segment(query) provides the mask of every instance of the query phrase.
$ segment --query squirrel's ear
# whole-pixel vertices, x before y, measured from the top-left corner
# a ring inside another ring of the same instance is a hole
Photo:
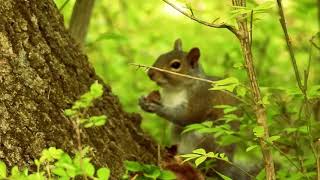
[[[193,67],[196,67],[198,64],[199,59],[200,55],[200,51],[199,48],[193,48],[188,52],[187,56],[187,60],[191,63],[189,64]]]
[[[176,39],[174,43],[174,50],[181,51],[182,51],[182,43],[181,39]]]

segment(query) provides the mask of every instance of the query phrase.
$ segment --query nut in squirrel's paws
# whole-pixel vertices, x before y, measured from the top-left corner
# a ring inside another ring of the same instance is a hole
[[[160,95],[159,91],[152,91],[148,96],[144,96],[140,97],[139,102],[140,107],[145,111],[148,112],[154,112],[159,108],[161,107],[160,99]]]

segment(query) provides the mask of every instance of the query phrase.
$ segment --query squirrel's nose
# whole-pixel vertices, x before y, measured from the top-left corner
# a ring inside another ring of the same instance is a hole
[[[155,75],[155,70],[151,69],[149,69],[147,73],[150,79],[153,80]]]

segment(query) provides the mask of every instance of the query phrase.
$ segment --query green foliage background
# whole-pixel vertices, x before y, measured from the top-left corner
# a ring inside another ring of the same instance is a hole
[[[224,77],[233,76],[238,78],[242,83],[247,84],[247,80],[245,70],[234,68],[235,64],[243,63],[243,59],[239,43],[235,36],[225,29],[215,29],[204,26],[195,22],[180,14],[160,0],[117,0],[107,1],[97,0],[95,6],[85,45],[85,50],[96,71],[103,79],[107,83],[111,85],[114,92],[118,96],[124,107],[128,111],[141,113],[144,118],[142,125],[145,131],[163,144],[168,144],[168,132],[167,123],[156,116],[145,113],[139,108],[137,102],[139,97],[147,94],[152,90],[157,89],[156,85],[148,79],[144,70],[128,65],[132,62],[142,64],[151,65],[159,55],[170,50],[175,39],[181,38],[183,42],[183,47],[185,51],[198,46],[201,50],[201,62],[207,74]],[[274,6],[263,13],[255,15],[253,26],[253,51],[259,83],[262,88],[264,95],[269,93],[263,87],[280,88],[284,90],[297,91],[297,86],[290,59],[280,24],[275,0],[270,3]],[[287,24],[296,55],[300,71],[307,69],[311,37],[319,31],[319,24],[317,4],[317,0],[283,0]],[[191,6],[196,17],[211,22],[217,18],[217,22],[226,22],[235,24],[231,11],[231,1],[190,0],[188,1],[177,1],[184,7],[186,3]],[[309,87],[319,84],[320,60],[319,51],[313,49],[309,82]],[[277,117],[279,110],[276,106],[269,106],[268,113],[272,134],[278,134],[282,130],[275,128],[281,123]],[[284,100],[290,114],[298,112],[299,108],[295,101],[290,101],[295,98],[285,96]],[[67,27],[75,0],[71,0],[62,11]],[[254,8],[267,0],[250,0],[247,5]],[[55,0],[59,8],[66,0]]]
[[[201,51],[201,61],[206,72],[211,75],[220,76],[235,76],[247,83],[246,75],[243,69],[239,70],[232,67],[234,64],[243,62],[239,43],[233,34],[224,29],[215,29],[204,26],[188,19],[161,1],[155,0],[114,0],[110,1],[96,1],[85,46],[85,50],[99,75],[113,88],[114,93],[118,95],[126,110],[143,114],[144,118],[143,128],[159,140],[163,133],[161,127],[165,123],[155,116],[148,115],[140,110],[137,104],[138,98],[157,88],[154,83],[150,81],[143,70],[129,65],[133,62],[142,64],[151,65],[160,54],[168,51],[172,48],[174,39],[181,38],[183,42],[183,46],[186,51],[193,47],[199,47]],[[258,14],[254,22],[253,33],[254,38],[253,47],[254,57],[257,69],[260,86],[291,88],[296,88],[296,83],[278,17],[275,1],[274,6],[266,13]],[[317,16],[317,6],[315,0],[292,0],[283,2],[293,44],[295,48],[299,66],[305,69],[308,59],[309,39],[318,31]],[[220,17],[219,21],[233,22],[230,17],[231,1],[191,0],[190,3],[196,16],[210,22]],[[311,74],[311,82],[319,84],[319,78],[315,77],[319,72],[319,59],[314,58]],[[62,11],[67,27],[75,0],[71,0]],[[264,0],[250,0],[248,5],[253,7]],[[61,7],[65,0],[56,0],[57,7]]]

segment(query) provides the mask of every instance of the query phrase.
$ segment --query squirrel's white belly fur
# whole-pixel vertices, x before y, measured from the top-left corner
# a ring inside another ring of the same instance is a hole
[[[183,89],[179,91],[173,90],[161,89],[161,104],[162,102],[163,106],[173,108],[179,106],[188,102],[187,95],[187,90]]]

